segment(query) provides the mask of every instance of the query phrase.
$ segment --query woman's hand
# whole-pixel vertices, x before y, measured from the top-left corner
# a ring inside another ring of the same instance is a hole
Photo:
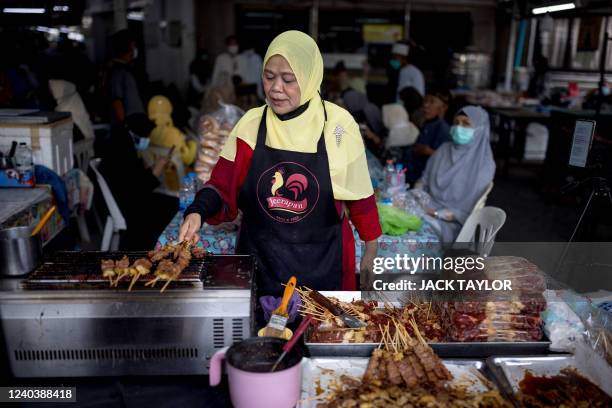
[[[371,280],[373,279],[373,268],[374,260],[377,254],[378,244],[377,240],[365,242],[365,247],[363,255],[361,259],[360,266],[360,281],[361,289],[367,290],[371,284]]]
[[[195,244],[199,239],[199,231],[201,227],[202,223],[201,216],[196,213],[191,213],[186,217],[181,226],[179,232],[179,242],[182,242],[186,240],[191,242]]]

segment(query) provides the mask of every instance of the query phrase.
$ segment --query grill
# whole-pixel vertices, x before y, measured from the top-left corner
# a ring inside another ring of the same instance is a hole
[[[147,252],[115,252],[111,253],[103,252],[68,252],[59,252],[44,260],[42,264],[21,284],[22,288],[28,290],[86,290],[110,289],[108,279],[102,277],[100,265],[103,259],[119,260],[126,255],[130,260],[130,264],[139,258],[146,257]],[[171,282],[167,289],[184,288],[203,288],[202,281],[205,263],[204,259],[192,259],[188,267],[183,270],[176,281]],[[131,290],[155,290],[157,289],[143,286],[149,281],[155,278],[154,272],[141,277]],[[127,277],[122,279],[114,290],[124,290],[129,286],[131,279]]]
[[[100,263],[101,259],[119,259],[125,255],[132,260],[145,256],[145,252],[61,252],[45,259],[40,267],[17,285],[0,280],[0,317],[6,343],[8,359],[14,376],[21,377],[120,376],[127,375],[182,375],[207,374],[212,354],[217,350],[252,336],[255,298],[252,294],[252,281],[254,277],[254,260],[251,256],[228,255],[210,256],[192,261],[176,281],[171,283],[163,294],[159,292],[160,285],[153,289],[143,286],[154,274],[146,276],[128,293],[129,280],[120,283],[118,288],[110,288],[108,281],[101,276]]]

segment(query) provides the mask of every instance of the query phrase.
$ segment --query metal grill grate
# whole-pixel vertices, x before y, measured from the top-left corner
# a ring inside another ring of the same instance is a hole
[[[58,349],[46,350],[14,350],[14,357],[16,361],[80,360],[166,360],[189,359],[198,359],[199,352],[197,348],[169,348],[147,349],[123,349],[115,348],[113,349],[76,349],[62,350]]]
[[[109,289],[109,283],[107,279],[103,278],[100,269],[101,260],[106,259],[120,260],[125,254],[132,262],[139,258],[146,256],[146,252],[76,252],[67,251],[56,253],[42,263],[22,284],[22,288],[30,290],[69,289]],[[182,272],[177,281],[171,283],[168,288],[202,288],[201,274],[203,274],[205,259],[192,259],[188,267]],[[138,282],[134,285],[134,289],[147,289],[144,284],[155,277],[152,273],[140,278]],[[130,280],[126,278],[119,283],[118,290],[125,290],[125,287],[129,286]]]

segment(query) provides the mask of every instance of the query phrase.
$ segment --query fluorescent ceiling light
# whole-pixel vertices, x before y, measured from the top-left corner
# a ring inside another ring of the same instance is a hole
[[[144,20],[144,12],[142,12],[132,11],[127,14],[127,19],[131,20],[142,21]]]
[[[573,2],[571,3],[567,3],[550,6],[544,7],[534,8],[532,11],[533,14],[541,14],[554,12],[573,9],[576,7],[574,3]]]
[[[53,9],[54,12],[68,12],[69,10],[69,6],[65,5],[56,5],[58,6],[54,6]]]
[[[12,14],[44,14],[45,12],[45,8],[3,8],[3,13]]]
[[[80,33],[76,32],[72,32],[68,33],[68,39],[75,40],[73,41],[83,42],[84,40],[84,35]]]

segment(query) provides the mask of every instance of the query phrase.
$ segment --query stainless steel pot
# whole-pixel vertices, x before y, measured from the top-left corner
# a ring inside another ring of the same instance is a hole
[[[33,227],[15,227],[2,230],[0,230],[0,275],[11,276],[17,276],[27,274],[37,267],[42,257],[42,244],[40,235],[30,236]]]

